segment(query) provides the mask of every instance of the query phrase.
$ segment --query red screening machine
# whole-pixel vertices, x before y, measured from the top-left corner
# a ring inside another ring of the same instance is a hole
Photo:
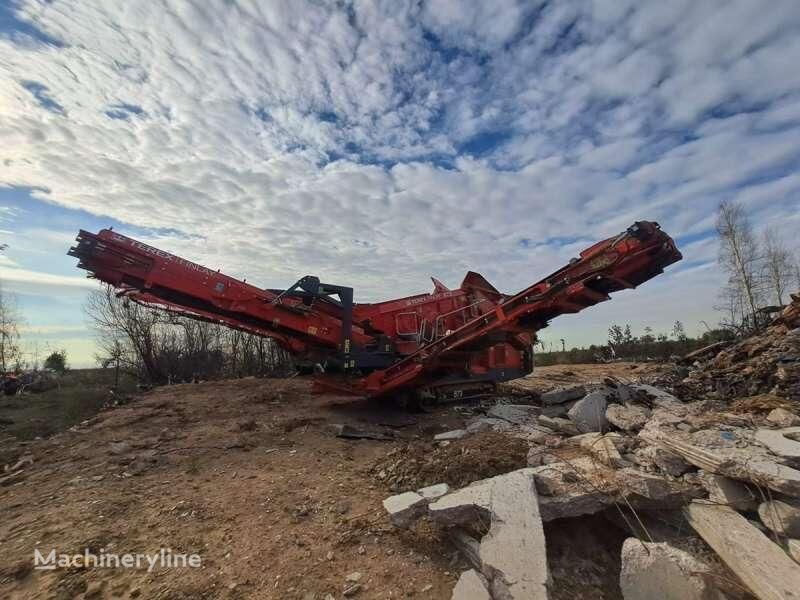
[[[352,287],[321,282],[316,276],[305,276],[287,289],[262,289],[107,229],[96,234],[81,231],[69,252],[92,277],[118,288],[120,294],[142,304],[194,318],[213,321],[254,334],[270,337],[296,357],[299,365],[315,366],[317,389],[366,396],[393,396],[396,400],[428,406],[444,400],[483,395],[492,391],[496,383],[524,376],[533,370],[533,345],[537,332],[562,313],[574,313],[610,298],[608,293],[635,287],[663,272],[664,268],[682,258],[672,239],[654,222],[641,221],[615,237],[596,243],[557,271],[513,295],[502,294],[478,273],[468,272],[459,288],[451,290],[434,278],[434,292],[375,303],[354,303]]]

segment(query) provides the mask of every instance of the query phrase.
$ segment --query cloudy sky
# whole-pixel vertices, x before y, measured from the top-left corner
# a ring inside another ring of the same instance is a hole
[[[0,234],[10,247],[0,259],[0,282],[18,298],[29,346],[66,347],[75,365],[91,363],[91,337],[79,308],[91,286],[65,254],[77,230],[108,226],[265,287],[286,286],[305,273],[356,287],[357,300],[367,301],[430,290],[429,274],[455,287],[469,268],[481,272],[504,291],[515,291],[553,271],[591,242],[617,233],[639,219],[657,220],[678,242],[686,259],[661,277],[589,311],[554,321],[545,339],[566,338],[569,345],[604,341],[611,321],[666,331],[680,318],[692,332],[718,319],[712,308],[722,277],[715,262],[714,211],[720,199],[740,200],[758,228],[772,227],[796,245],[800,223],[800,4],[797,0],[689,1],[596,0],[592,1],[303,1],[9,0],[0,3]]]

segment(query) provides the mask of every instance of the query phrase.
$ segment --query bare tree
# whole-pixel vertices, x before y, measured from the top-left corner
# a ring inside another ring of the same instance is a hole
[[[19,366],[22,357],[19,342],[19,329],[20,317],[16,305],[14,297],[7,294],[0,287],[0,372],[5,373],[9,368]]]
[[[716,227],[720,238],[720,249],[719,262],[728,275],[728,284],[724,293],[734,293],[741,297],[748,317],[742,321],[750,321],[750,327],[758,327],[758,309],[761,301],[762,289],[760,274],[761,256],[758,242],[754,236],[750,222],[741,205],[734,202],[724,201],[720,204]]]
[[[293,363],[288,354],[272,340],[225,327],[214,321],[193,319],[176,313],[143,306],[125,297],[118,297],[112,287],[106,287],[90,294],[84,310],[97,332],[97,343],[100,351],[96,358],[103,366],[118,365],[152,383],[162,383],[212,378],[287,373]]]
[[[792,256],[777,231],[768,228],[764,233],[763,245],[764,249],[764,279],[769,289],[769,293],[777,305],[782,306],[784,302],[784,298],[791,285],[793,265]]]
[[[157,382],[164,379],[156,359],[157,343],[156,327],[160,320],[160,314],[156,311],[145,308],[126,298],[117,296],[112,286],[104,286],[102,289],[90,292],[84,310],[98,334],[97,342],[102,354],[107,357],[115,356],[124,365],[133,369],[143,368],[149,381]],[[120,345],[124,348],[124,352],[119,352]]]

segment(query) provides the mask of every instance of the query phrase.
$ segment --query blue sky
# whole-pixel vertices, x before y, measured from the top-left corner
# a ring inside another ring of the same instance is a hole
[[[582,248],[641,219],[656,220],[678,240],[686,259],[663,276],[586,313],[555,320],[543,337],[575,344],[602,342],[612,320],[666,332],[680,318],[692,332],[717,319],[712,307],[723,278],[715,262],[714,211],[721,199],[740,200],[759,229],[768,229],[796,248],[800,219],[800,5],[794,0],[736,1],[382,2],[224,2],[21,0],[0,4],[0,228],[9,248],[0,262],[0,281],[19,298],[28,348],[67,347],[76,366],[91,363],[92,345],[80,308],[90,287],[65,254],[77,230],[109,226],[266,287],[286,286],[307,272],[354,286],[359,300],[374,300],[429,290],[429,274],[457,286],[467,269],[478,270],[507,292],[519,289],[562,265]]]

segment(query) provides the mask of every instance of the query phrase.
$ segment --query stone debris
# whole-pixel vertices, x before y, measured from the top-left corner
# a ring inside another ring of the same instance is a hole
[[[700,481],[708,492],[708,498],[711,502],[729,506],[740,511],[748,511],[753,510],[757,507],[758,501],[758,497],[755,490],[750,488],[747,484],[719,475],[712,473],[702,473]]]
[[[605,414],[607,407],[607,393],[598,390],[590,393],[576,403],[567,413],[569,418],[576,426],[581,433],[597,432],[606,430],[608,423],[606,420]]]
[[[461,439],[467,435],[467,430],[463,429],[458,429],[436,434],[434,437],[434,441],[449,441]]]
[[[622,458],[615,446],[611,437],[597,433],[587,433],[571,439],[579,442],[580,446],[605,465],[610,467],[619,468],[625,466],[626,462]]]
[[[481,417],[469,423],[465,430],[469,433],[476,433],[487,430],[502,431],[509,429],[510,425],[508,422],[502,419],[485,417]]]
[[[530,405],[498,404],[489,409],[487,413],[488,418],[494,418],[503,420],[513,424],[520,425],[533,422],[539,413],[539,407]]]
[[[751,524],[741,515],[729,507],[699,502],[690,503],[683,511],[689,523],[755,596],[761,600],[788,600],[800,598],[800,570],[795,562],[777,545]]]
[[[625,600],[706,600],[723,597],[713,588],[712,579],[704,576],[712,573],[712,567],[691,554],[668,543],[648,543],[635,538],[629,538],[623,543],[621,559],[620,587]]]
[[[540,416],[537,421],[537,425],[545,427],[552,431],[557,431],[565,434],[571,436],[579,435],[581,432],[578,428],[575,423],[568,419],[557,417]]]
[[[758,513],[762,523],[771,530],[781,536],[792,538],[796,538],[800,537],[800,503],[780,500],[768,500],[760,504],[758,508]]]
[[[492,600],[486,585],[486,581],[475,569],[471,569],[462,573],[457,582],[452,594],[451,600]]]
[[[415,492],[407,492],[389,497],[383,500],[384,509],[388,512],[391,522],[396,526],[402,528],[407,528],[421,516],[425,511],[428,501],[421,495]]]
[[[661,437],[656,441],[662,446],[679,454],[690,463],[706,471],[765,486],[776,491],[795,496],[800,496],[800,471],[791,468],[762,458],[754,458],[750,460],[737,457],[726,456],[671,438]]]
[[[393,521],[403,527],[423,515],[445,528],[453,545],[473,568],[461,574],[452,599],[500,600],[548,597],[550,583],[543,523],[598,513],[622,525],[635,536],[622,545],[620,585],[625,600],[665,599],[716,600],[746,597],[745,590],[760,599],[800,598],[800,467],[800,423],[796,400],[800,398],[800,297],[794,295],[792,303],[768,329],[738,342],[713,345],[686,356],[686,365],[632,382],[609,377],[598,383],[569,387],[527,397],[535,404],[497,404],[461,429],[435,437],[444,443],[470,433],[491,430],[527,443],[527,467],[479,481],[453,491],[442,485],[388,497],[384,503]],[[576,554],[574,572],[591,584],[592,573]],[[561,563],[552,570],[561,578]]]
[[[796,459],[800,458],[800,443],[790,436],[800,439],[800,426],[779,429],[775,430],[771,429],[760,429],[755,432],[755,439],[766,446],[770,451],[779,456],[786,458]]]
[[[587,392],[585,387],[581,385],[567,388],[560,388],[541,394],[540,399],[543,406],[547,406],[560,404],[579,399],[585,396]]]
[[[609,423],[621,430],[626,431],[636,431],[642,428],[647,422],[651,415],[651,411],[645,407],[634,405],[630,405],[610,404],[606,411],[606,418]]]
[[[482,519],[490,524],[488,533],[481,540],[479,549],[480,571],[488,579],[491,598],[504,600],[508,599],[533,600],[548,598],[549,575],[544,535],[532,469],[522,469],[475,483],[451,493],[430,504],[429,513],[432,518],[443,525],[455,526],[478,521]]]
[[[800,426],[800,417],[789,411],[783,408],[778,407],[769,412],[766,419],[769,423],[778,427],[784,428]]]
[[[449,486],[445,483],[443,483],[425,487],[417,490],[417,493],[429,502],[437,499],[445,495],[450,491]]]

